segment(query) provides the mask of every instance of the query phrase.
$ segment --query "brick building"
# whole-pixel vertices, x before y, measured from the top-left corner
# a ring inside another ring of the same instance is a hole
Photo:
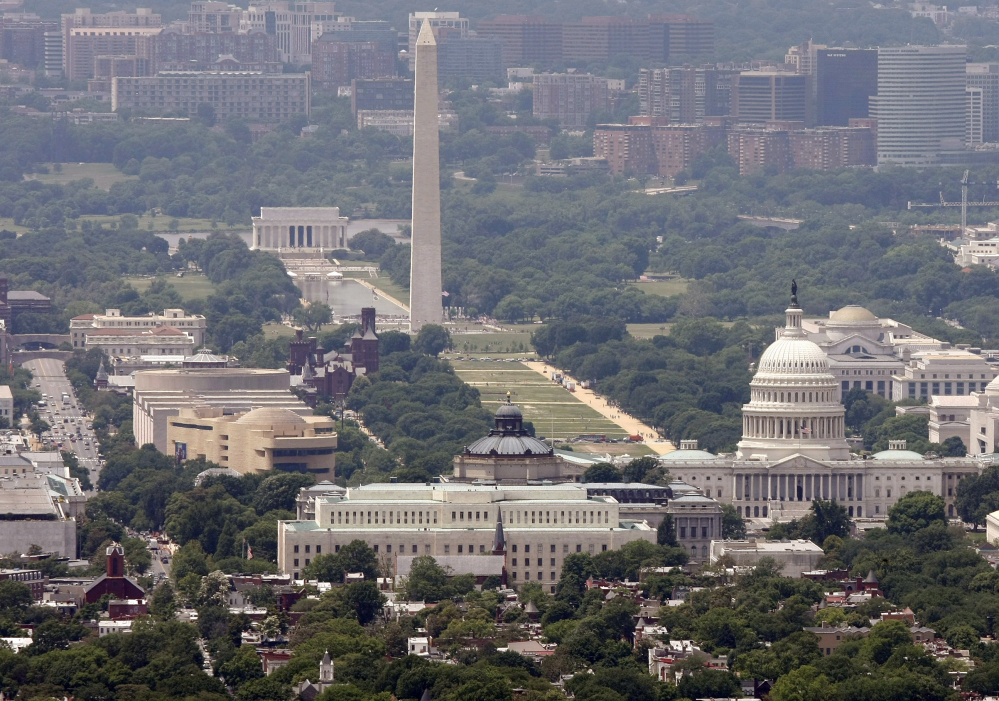
[[[270,74],[255,72],[167,72],[145,77],[116,77],[112,79],[112,110],[128,109],[141,114],[182,114],[196,117],[199,104],[211,104],[219,121],[235,116],[249,121],[278,122],[297,115],[309,115],[311,107],[310,73]]]
[[[174,27],[168,27],[154,37],[140,40],[141,53],[148,55],[152,64],[149,76],[158,71],[175,70],[207,70],[224,54],[243,64],[272,64],[272,72],[281,72],[280,59],[277,48],[276,37],[260,30],[254,30],[247,33],[217,33],[205,32],[183,33]]]
[[[354,79],[369,79],[393,76],[395,72],[395,54],[383,51],[376,42],[346,42],[334,40],[327,40],[325,35],[313,43],[312,58],[312,81],[318,89],[335,90],[342,86],[350,85]]]
[[[607,160],[610,172],[617,175],[630,174],[651,174],[661,177],[673,177],[682,171],[689,169],[698,155],[725,141],[725,128],[723,124],[667,124],[664,118],[646,117],[631,117],[628,125],[598,125],[594,132],[594,156]]]
[[[585,74],[540,74],[534,76],[533,89],[533,115],[539,119],[556,119],[562,128],[585,128],[590,115],[597,112],[606,111],[610,108],[607,79]]]
[[[652,52],[652,26],[646,21],[639,21],[618,17],[583,17],[580,22],[562,24],[562,60],[569,62],[606,61],[618,55],[627,55],[646,62],[654,59]]]
[[[478,36],[497,39],[501,43],[503,66],[533,65],[550,66],[562,60],[562,24],[551,22],[541,16],[523,15],[500,15],[493,19],[480,22],[477,27]]]

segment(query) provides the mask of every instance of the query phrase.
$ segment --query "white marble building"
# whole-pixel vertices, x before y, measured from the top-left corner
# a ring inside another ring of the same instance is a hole
[[[751,384],[751,401],[743,407],[744,434],[735,455],[714,455],[702,450],[681,449],[661,457],[672,477],[698,488],[705,495],[734,506],[743,517],[768,521],[786,521],[806,515],[813,499],[835,500],[847,508],[851,518],[882,520],[895,502],[909,491],[930,491],[945,498],[948,516],[954,517],[954,498],[959,480],[979,473],[982,461],[972,458],[929,458],[905,449],[904,441],[894,442],[888,449],[865,459],[849,453],[844,433],[844,406],[837,401],[837,379],[823,350],[806,337],[801,327],[801,311],[793,297],[785,327],[777,340],[761,355],[758,371]]]
[[[260,217],[252,217],[252,233],[251,250],[277,251],[313,251],[340,249],[347,247],[346,229],[349,219],[340,215],[339,207],[261,207]]]

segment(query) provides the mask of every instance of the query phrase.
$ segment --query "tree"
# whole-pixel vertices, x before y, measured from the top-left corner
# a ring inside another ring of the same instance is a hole
[[[677,542],[676,531],[674,521],[671,515],[667,514],[657,528],[657,543],[660,545],[677,546]]]
[[[239,689],[245,682],[265,677],[260,663],[260,659],[252,645],[243,645],[238,648],[234,657],[228,661],[220,665],[218,671],[221,676],[225,679],[226,683],[234,688]]]
[[[377,229],[367,229],[356,234],[349,240],[348,245],[351,250],[361,250],[369,260],[377,260],[388,250],[396,245],[395,240]]]
[[[889,532],[904,535],[908,535],[925,528],[936,522],[946,523],[945,504],[943,498],[927,491],[914,491],[906,494],[889,509],[887,525]]]
[[[225,574],[219,570],[215,570],[206,575],[202,580],[198,598],[201,606],[211,606],[224,607],[228,606],[229,581]]]
[[[850,523],[847,508],[833,501],[815,499],[812,503],[810,516],[812,520],[812,531],[811,540],[821,546],[829,536],[844,538],[849,534]]]
[[[809,665],[804,665],[778,678],[772,689],[770,696],[771,701],[829,701],[836,697],[829,679],[814,667]]]
[[[722,504],[722,536],[726,539],[742,539],[746,537],[746,528],[742,517],[733,505],[729,504]]]
[[[149,608],[150,613],[157,619],[163,621],[173,620],[177,610],[177,602],[175,592],[169,581],[164,581],[155,589],[151,598]]]
[[[346,573],[362,572],[367,580],[372,580],[378,576],[378,570],[377,557],[372,549],[363,540],[355,540],[342,547],[335,553],[318,555],[305,569],[303,575],[307,578],[334,583],[342,582]]]
[[[354,617],[363,625],[370,623],[381,609],[386,600],[385,596],[380,592],[376,583],[370,582],[354,582],[340,590],[345,606],[353,611]]]
[[[10,617],[14,612],[32,605],[33,600],[30,587],[22,582],[8,579],[0,580],[0,615]]]
[[[622,482],[622,477],[621,473],[613,464],[602,462],[590,466],[585,471],[583,475],[583,481],[587,483],[602,482]]]
[[[449,331],[442,326],[435,324],[426,324],[421,327],[413,343],[413,347],[417,352],[436,357],[443,351],[451,347],[451,339]]]
[[[411,566],[410,573],[405,583],[406,596],[410,600],[419,601],[436,602],[449,597],[451,592],[448,586],[448,572],[437,563],[436,559],[430,556],[421,556],[414,559]]]
[[[331,322],[333,317],[332,309],[326,304],[319,302],[312,302],[305,306],[297,308],[293,313],[293,317],[296,323],[304,326],[311,332],[315,333],[319,331],[321,327]]]
[[[645,456],[631,461],[626,465],[622,471],[622,476],[625,482],[645,482],[647,476],[651,471],[655,471],[661,466],[660,462],[656,458],[649,456]]]

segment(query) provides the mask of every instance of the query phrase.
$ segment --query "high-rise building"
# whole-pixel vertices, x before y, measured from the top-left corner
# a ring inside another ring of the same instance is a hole
[[[409,66],[412,71],[415,67],[415,58],[416,44],[424,23],[428,23],[435,36],[435,42],[440,43],[450,37],[464,37],[468,35],[469,29],[469,19],[461,17],[458,12],[445,12],[434,11],[430,12],[416,12],[410,13],[408,31],[409,36],[408,47]]]
[[[465,79],[475,81],[489,80],[499,82],[505,79],[502,56],[502,43],[493,37],[470,37],[450,37],[438,45],[438,76],[441,81],[452,79]]]
[[[505,67],[528,65],[552,66],[562,59],[562,25],[538,16],[514,15],[500,15],[493,19],[480,22],[477,27],[477,32],[480,37],[495,38],[501,42],[503,54],[503,63]]]
[[[966,46],[905,46],[878,49],[878,92],[872,99],[871,116],[878,120],[877,139],[878,163],[917,166],[938,163],[941,151],[962,150],[965,136]]]
[[[646,21],[639,21],[618,17],[583,17],[579,23],[565,23],[562,28],[562,58],[566,61],[606,61],[620,55],[626,55],[644,62],[659,59],[652,52],[652,26]]]
[[[149,44],[149,50],[140,49],[138,53],[148,55],[152,62],[152,71],[177,70],[208,70],[223,55],[231,56],[242,64],[273,64],[273,73],[281,70],[276,37],[258,29],[243,33],[182,32],[177,27],[167,27],[155,36],[141,39],[138,43],[139,47]]]
[[[718,116],[728,111],[722,107],[718,89],[718,71],[710,67],[681,66],[683,67],[640,69],[637,90],[639,98],[639,113],[644,116],[665,117],[673,124],[692,124],[700,121],[706,116]]]
[[[610,124],[598,125],[594,131],[594,156],[607,160],[610,173],[615,175],[632,174],[652,174],[661,177],[673,177],[685,169],[689,169],[697,156],[725,140],[725,129],[721,126],[701,124],[666,124],[663,117],[639,117],[630,117],[629,124]]]
[[[713,57],[715,50],[715,27],[712,21],[700,19],[689,15],[649,15],[648,21],[651,28],[650,49],[653,60],[662,61],[672,64],[677,64],[693,60]]]
[[[69,41],[66,46],[65,59],[66,77],[71,80],[85,80],[95,77],[96,60],[102,56],[140,56],[147,59],[149,55],[143,55],[142,47],[150,45],[142,41],[154,37],[164,30],[160,27],[74,27],[69,30]]]
[[[59,30],[58,22],[43,20],[36,15],[28,13],[21,14],[6,14],[0,17],[0,58],[30,69],[45,66],[46,33]]]
[[[817,51],[815,76],[816,90],[816,124],[826,126],[847,126],[851,118],[865,118],[869,116],[869,98],[877,93],[877,83],[878,67],[877,50],[824,48]]]
[[[254,29],[260,29],[276,38],[281,61],[301,65],[311,64],[311,49],[316,24],[336,21],[335,2],[288,2],[284,0],[273,0],[253,4],[242,14],[240,29],[244,33]]]
[[[414,86],[413,79],[398,78],[354,79],[351,84],[351,104],[353,116],[357,117],[359,111],[412,111],[414,107]]]
[[[994,142],[999,141],[999,63],[967,63],[966,67],[967,87],[972,88],[979,88],[982,92],[982,141],[987,142]]]
[[[127,50],[129,42],[134,43],[134,37],[151,32],[136,32],[131,30],[158,28],[162,26],[161,16],[146,8],[139,8],[133,13],[119,11],[101,14],[93,14],[89,8],[77,8],[73,14],[62,14],[61,19],[63,42],[63,71],[68,79],[84,79],[92,77],[93,67],[93,57],[99,54],[117,53],[121,45],[127,49],[121,53],[134,53],[134,49]],[[99,36],[105,37],[96,46],[93,38]],[[111,31],[97,32],[80,31],[86,29],[95,30],[102,29]],[[105,44],[115,50],[104,50]],[[76,38],[74,43],[74,28]]]
[[[739,123],[765,123],[773,120],[800,122],[809,127],[813,122],[813,105],[810,92],[810,76],[780,72],[746,71],[733,77],[731,92],[731,114]]]
[[[966,101],[965,112],[966,125],[965,130],[965,146],[970,147],[983,144],[983,123],[984,119],[983,112],[983,88],[968,86],[965,90],[965,97]]]
[[[192,2],[188,12],[187,30],[192,32],[231,33],[239,31],[243,10],[238,7],[219,0],[198,0]]]
[[[533,87],[533,115],[539,119],[556,119],[562,128],[585,128],[591,113],[609,110],[608,84],[606,79],[586,74],[540,74],[534,76]]]
[[[326,39],[332,35],[325,35],[313,43],[312,62],[312,77],[315,87],[326,90],[335,90],[342,86],[350,85],[352,80],[393,76],[395,72],[395,54],[383,51],[376,42],[349,42]]]
[[[799,74],[815,76],[816,72],[817,56],[819,51],[828,48],[824,45],[816,44],[810,39],[803,44],[796,46],[791,46],[785,56],[785,64],[793,67],[795,72]]]
[[[439,145],[439,87],[437,69],[437,44],[429,19],[423,23],[415,45],[416,50],[414,106],[412,225],[410,304],[411,332],[417,332],[426,324],[439,324],[443,318],[442,295],[442,268]]]

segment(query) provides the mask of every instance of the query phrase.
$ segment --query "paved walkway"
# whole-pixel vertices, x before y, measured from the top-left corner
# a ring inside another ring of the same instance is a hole
[[[584,389],[577,380],[574,394],[579,400],[622,428],[630,435],[640,435],[646,439],[645,444],[657,454],[662,455],[674,451],[676,446],[664,439],[659,439],[656,430],[608,403],[605,399],[589,389]],[[550,372],[555,369],[571,380],[575,379],[541,361],[523,361],[522,365],[550,379]]]

